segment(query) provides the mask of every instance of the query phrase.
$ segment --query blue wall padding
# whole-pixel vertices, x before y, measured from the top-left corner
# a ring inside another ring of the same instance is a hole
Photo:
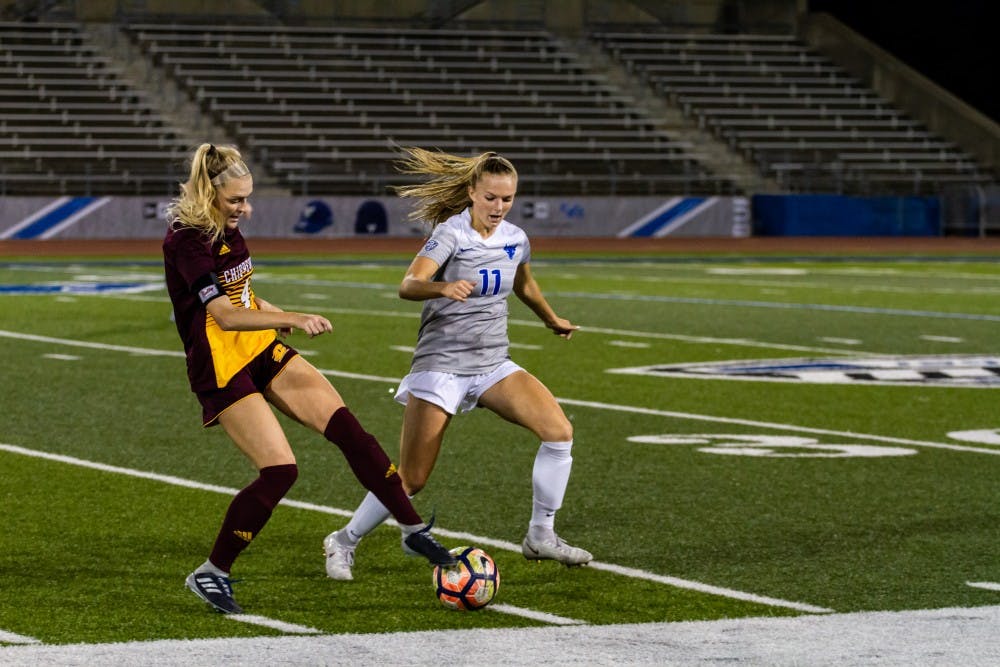
[[[937,197],[853,197],[838,195],[754,195],[752,199],[752,214],[754,222],[754,235],[763,236],[939,236],[941,232],[941,205]]]

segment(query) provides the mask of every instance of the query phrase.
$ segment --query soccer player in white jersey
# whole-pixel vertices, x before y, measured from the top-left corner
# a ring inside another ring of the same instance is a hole
[[[439,453],[446,428],[454,415],[481,406],[533,432],[541,442],[533,467],[533,508],[521,551],[528,560],[555,560],[568,566],[585,565],[593,555],[560,539],[554,531],[554,516],[562,503],[571,470],[573,427],[547,386],[509,359],[507,296],[513,292],[557,335],[568,340],[578,327],[556,314],[545,299],[530,270],[530,244],[525,232],[505,219],[515,197],[518,173],[508,160],[492,152],[468,158],[408,147],[399,166],[401,172],[433,177],[420,184],[396,188],[398,195],[416,198],[419,203],[411,216],[434,226],[430,237],[411,263],[399,289],[400,298],[424,302],[418,340],[409,374],[402,381],[394,398],[405,406],[402,430],[399,474],[410,496],[424,488]],[[369,492],[345,527],[330,534],[324,541],[328,577],[341,580],[351,580],[355,551],[360,539],[384,521],[390,512]]]

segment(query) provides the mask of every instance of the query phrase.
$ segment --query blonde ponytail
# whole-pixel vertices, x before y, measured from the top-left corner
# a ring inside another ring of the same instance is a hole
[[[188,180],[180,185],[181,194],[171,202],[167,209],[167,220],[171,225],[199,229],[214,241],[222,237],[225,230],[225,221],[216,205],[217,188],[222,186],[230,179],[249,175],[250,172],[237,148],[227,146],[218,146],[208,143],[203,143],[195,149],[190,159],[190,168]]]
[[[494,152],[487,152],[475,157],[461,157],[438,151],[430,151],[415,147],[400,148],[404,155],[395,163],[399,173],[428,176],[432,177],[421,184],[392,187],[399,197],[415,197],[418,201],[414,210],[408,216],[412,219],[428,223],[433,227],[465,209],[470,202],[468,188],[475,185],[484,173],[518,176],[516,170],[510,161]]]

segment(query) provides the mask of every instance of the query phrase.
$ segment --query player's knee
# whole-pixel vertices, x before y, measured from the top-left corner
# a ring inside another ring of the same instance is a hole
[[[295,482],[298,475],[298,469],[296,464],[292,463],[265,467],[260,469],[258,479],[244,490],[257,500],[269,510],[273,509],[287,493]]]
[[[271,485],[276,491],[280,492],[282,497],[291,489],[298,477],[298,468],[296,463],[266,467],[258,471],[262,478],[266,478]]]
[[[410,496],[413,496],[424,488],[426,484],[428,476],[425,474],[414,474],[402,469],[399,472],[404,491]]]
[[[555,442],[567,442],[573,440],[573,428],[571,422],[567,419],[563,418],[550,424],[541,432],[537,434],[542,441]]]

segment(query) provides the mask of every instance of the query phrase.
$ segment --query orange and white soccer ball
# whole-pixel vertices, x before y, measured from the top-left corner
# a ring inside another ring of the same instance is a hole
[[[483,608],[493,600],[500,586],[500,574],[495,562],[487,553],[476,547],[463,546],[449,550],[459,562],[455,565],[450,567],[435,566],[433,573],[433,581],[438,599],[449,609],[474,611]]]

